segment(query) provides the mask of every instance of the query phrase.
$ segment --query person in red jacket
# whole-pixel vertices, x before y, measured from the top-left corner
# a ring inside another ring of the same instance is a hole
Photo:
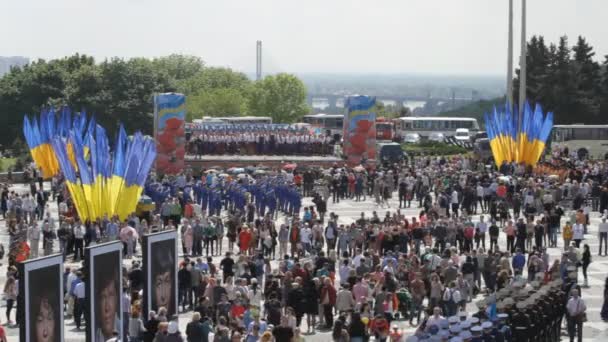
[[[326,325],[328,329],[333,329],[333,308],[336,302],[337,295],[336,290],[332,284],[330,278],[325,278],[323,287],[321,289],[321,294],[320,298],[323,309],[325,320]]]
[[[377,340],[382,341],[386,341],[389,336],[389,327],[390,329],[389,323],[385,316],[381,314],[377,314],[370,324],[370,330],[374,335]]]
[[[250,244],[252,238],[252,234],[247,226],[244,226],[244,227],[239,234],[239,248],[242,255],[246,254],[249,248],[249,244]]]

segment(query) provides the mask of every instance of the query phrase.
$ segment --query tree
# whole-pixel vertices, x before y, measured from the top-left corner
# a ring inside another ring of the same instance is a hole
[[[186,98],[186,104],[188,119],[189,120],[200,118],[204,116],[217,116],[221,117],[230,116],[240,116],[246,112],[246,98],[240,90],[231,88],[218,88],[201,92],[196,95],[191,95]]]
[[[576,94],[577,114],[584,118],[584,122],[592,123],[597,121],[599,112],[599,98],[601,77],[599,64],[592,59],[595,53],[583,37],[579,36],[577,44],[573,49],[574,53],[574,58],[573,63],[574,73],[577,90]]]
[[[606,55],[603,65],[603,73],[602,82],[600,88],[600,114],[602,118],[608,117],[608,55]]]
[[[187,55],[171,54],[172,55],[157,58],[152,61],[153,67],[156,71],[166,77],[171,91],[176,91],[180,83],[181,82],[191,78],[204,69],[204,63],[200,57]]]
[[[527,45],[526,56],[527,69],[526,90],[526,99],[537,99],[541,94],[547,74],[546,74],[550,59],[550,53],[544,42],[544,38],[541,36],[533,36]],[[516,78],[514,82],[514,99],[519,99],[519,84],[520,70],[516,69]]]
[[[411,108],[402,106],[399,110],[399,117],[405,117],[412,116]]]
[[[298,120],[309,111],[306,101],[306,90],[304,85],[300,79],[293,75],[287,74],[279,74],[275,76],[268,76],[259,81],[255,82],[249,95],[248,105],[250,114],[258,116],[272,116],[273,122],[280,123],[292,123]]]
[[[235,88],[245,93],[251,85],[251,82],[246,75],[240,72],[236,72],[228,68],[206,67],[201,70],[189,78],[181,81],[178,86],[178,91],[188,95],[195,94],[212,89],[223,88]]]

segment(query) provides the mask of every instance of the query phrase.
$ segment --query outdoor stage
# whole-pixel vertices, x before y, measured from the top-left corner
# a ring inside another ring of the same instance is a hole
[[[219,167],[224,168],[254,166],[281,167],[284,163],[295,163],[299,165],[304,165],[312,167],[328,167],[332,166],[337,162],[340,166],[345,161],[335,156],[287,156],[265,155],[248,155],[244,156],[234,155],[207,155],[199,156],[185,155],[185,163],[194,169],[205,169],[213,167]]]

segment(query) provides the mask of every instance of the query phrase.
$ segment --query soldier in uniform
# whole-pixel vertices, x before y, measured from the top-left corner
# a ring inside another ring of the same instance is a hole
[[[525,314],[525,310],[526,304],[522,301],[517,303],[516,308],[510,320],[512,324],[514,331],[514,340],[520,342],[526,342],[530,341],[529,337],[531,332],[531,325],[530,318]]]
[[[471,341],[472,342],[484,342],[484,339],[482,335],[482,331],[483,331],[481,326],[473,326],[471,329],[472,336]]]
[[[481,328],[483,329],[482,335],[483,339],[484,342],[496,342],[495,335],[493,334],[493,330],[494,326],[490,321],[486,321],[481,324]]]

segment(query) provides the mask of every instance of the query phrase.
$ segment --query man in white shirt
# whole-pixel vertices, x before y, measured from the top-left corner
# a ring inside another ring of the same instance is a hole
[[[608,224],[606,221],[606,217],[605,215],[602,219],[602,223],[600,223],[598,228],[599,238],[599,256],[602,256],[602,244],[604,247],[604,256],[608,256]]]
[[[441,316],[441,309],[437,306],[433,308],[433,315],[427,319],[427,327],[430,327],[434,325],[438,327],[439,327],[440,323],[444,318],[445,317]]]
[[[576,335],[578,342],[582,342],[583,324],[583,316],[586,311],[586,306],[584,300],[579,297],[578,289],[571,289],[571,296],[567,303],[566,307],[568,315],[568,330],[570,341],[574,341]]]
[[[481,211],[482,213],[486,211],[486,210],[484,207],[483,196],[484,198],[484,189],[480,182],[477,186],[476,189],[476,195],[477,199],[475,205],[475,214],[477,214],[477,207],[478,205],[481,207]]]
[[[457,190],[454,190],[451,195],[451,204],[453,215],[456,217],[458,217],[458,212],[460,200],[459,199],[459,194]]]
[[[482,247],[485,249],[485,238],[488,227],[487,223],[484,221],[484,217],[482,214],[480,217],[480,222],[477,223],[477,225],[478,239],[476,239],[476,248],[479,248],[481,242]]]
[[[580,248],[581,241],[584,239],[584,225],[580,223],[577,223],[573,225],[573,239],[577,248]]]
[[[73,292],[75,298],[74,317],[74,321],[76,325],[76,329],[80,331],[81,319],[85,309],[85,283],[86,282],[82,281],[76,285]]]
[[[306,253],[310,253],[311,251],[311,246],[312,230],[308,224],[306,224],[300,232],[300,236],[302,245],[303,248]]]

